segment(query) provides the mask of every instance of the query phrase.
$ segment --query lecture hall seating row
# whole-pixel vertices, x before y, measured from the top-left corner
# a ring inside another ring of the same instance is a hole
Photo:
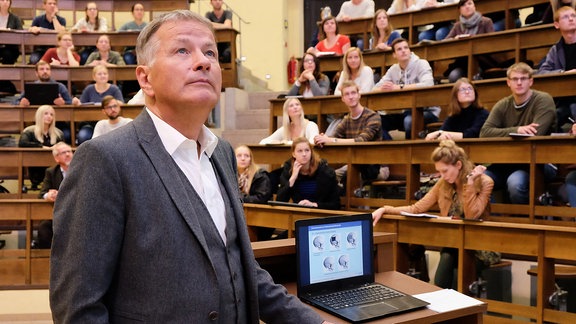
[[[403,109],[412,109],[413,122],[412,131],[412,138],[417,138],[418,132],[424,129],[422,107],[439,106],[444,110],[442,115],[446,115],[446,110],[453,84],[441,84],[436,86],[385,92],[374,92],[362,94],[360,101],[362,105],[376,111],[385,111],[389,113],[398,112]],[[319,96],[310,98],[300,98],[301,102],[306,115],[317,122],[320,130],[324,131],[328,126],[326,119],[328,114],[348,113],[348,109],[343,103],[340,96]],[[544,91],[555,97],[575,96],[576,91],[573,85],[576,84],[576,73],[535,75],[533,89]],[[479,93],[479,100],[487,109],[491,109],[494,104],[501,99],[512,94],[504,78],[491,79],[474,81]],[[285,99],[270,99],[270,134],[278,128],[283,114],[282,110]]]
[[[387,204],[396,206],[412,204],[415,200],[414,194],[420,187],[420,172],[431,169],[430,153],[439,145],[437,141],[414,140],[364,142],[351,145],[335,143],[316,148],[316,152],[334,167],[347,165],[350,176],[346,177],[345,194],[341,199],[344,210],[355,210],[374,209]],[[541,166],[547,163],[564,164],[573,164],[576,159],[575,140],[574,136],[537,136],[523,139],[507,138],[464,139],[457,142],[467,153],[472,162],[480,164],[500,163],[509,164],[514,163],[528,165],[530,181],[529,204],[524,205],[516,204],[493,203],[491,207],[492,215],[489,219],[494,221],[533,224],[543,224],[576,227],[576,215],[573,208],[561,206],[544,206],[539,203],[537,197],[546,191]],[[405,192],[402,198],[393,199],[388,196],[381,198],[368,198],[354,196],[355,189],[362,187],[359,175],[358,165],[379,164],[389,165],[395,172],[403,175],[406,183]],[[271,165],[271,169],[279,166],[290,157],[289,145],[249,145],[258,164]]]
[[[456,2],[455,4],[441,5],[420,10],[396,14],[389,17],[390,22],[395,29],[407,29],[409,36],[409,43],[414,44],[418,43],[417,28],[425,25],[446,22],[453,22],[458,19],[459,13]],[[531,7],[535,5],[550,2],[547,0],[481,0],[475,2],[476,10],[483,14],[488,14],[498,12],[504,12],[506,21],[506,29],[511,29],[515,28],[513,13],[514,10]],[[369,44],[369,39],[372,26],[372,17],[368,18],[354,19],[348,22],[338,22],[339,33],[346,35],[363,34],[364,44]]]
[[[0,80],[9,80],[15,82],[19,90],[23,89],[24,82],[37,80],[33,66],[26,65],[26,47],[33,45],[47,45],[54,46],[56,42],[56,33],[50,32],[35,34],[25,31],[16,31],[0,30],[0,43],[19,45],[21,53],[21,64],[11,65],[0,65]],[[137,32],[110,32],[106,33],[73,33],[74,45],[79,46],[94,46],[99,36],[104,34],[108,35],[113,46],[132,46],[136,45]],[[92,81],[92,67],[88,66],[74,67],[59,67],[52,67],[54,80],[67,80],[69,92],[73,81]],[[230,63],[221,63],[222,71],[222,87],[238,87],[236,60],[232,59]],[[217,41],[231,43],[231,58],[237,58],[236,42],[238,31],[232,28],[215,29]],[[114,82],[130,80],[136,80],[135,73],[135,66],[126,66],[122,67],[109,67],[110,80]]]
[[[576,251],[573,247],[576,243],[576,227],[538,224],[526,224],[515,222],[496,222],[491,220],[479,222],[443,219],[426,219],[393,215],[385,215],[376,226],[374,231],[391,232],[397,234],[396,258],[394,264],[396,271],[405,273],[408,269],[407,244],[420,244],[432,247],[448,247],[457,248],[459,257],[457,290],[470,295],[469,285],[476,280],[475,273],[474,256],[475,250],[499,251],[513,259],[528,260],[537,263],[537,281],[536,306],[530,306],[487,299],[481,299],[488,304],[488,313],[484,314],[487,323],[521,323],[509,317],[529,319],[538,323],[576,323],[576,314],[554,310],[547,299],[555,290],[555,264],[576,264]],[[329,215],[350,213],[345,211],[331,211],[308,208],[285,207],[253,204],[245,204],[244,209],[248,226],[272,226],[288,230],[292,237],[294,229],[294,220],[307,219]]]

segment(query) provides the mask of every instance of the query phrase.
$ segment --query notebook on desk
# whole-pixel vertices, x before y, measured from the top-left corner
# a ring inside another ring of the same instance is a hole
[[[371,213],[300,220],[295,222],[297,269],[297,294],[301,300],[325,311],[354,323],[362,322],[397,313],[425,307],[428,303],[373,281],[375,277],[373,262],[373,230]]]
[[[25,97],[27,98],[31,105],[46,105],[44,104],[52,105],[54,101],[59,95],[58,88],[58,84],[55,82],[28,82],[24,84]]]

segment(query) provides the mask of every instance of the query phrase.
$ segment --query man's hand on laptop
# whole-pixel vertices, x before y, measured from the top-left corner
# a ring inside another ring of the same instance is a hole
[[[58,98],[54,99],[53,103],[55,104],[53,105],[64,105],[66,104],[64,100],[60,95]]]

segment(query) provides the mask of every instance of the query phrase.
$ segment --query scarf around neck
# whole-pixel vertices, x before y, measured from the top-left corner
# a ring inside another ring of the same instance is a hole
[[[479,12],[475,12],[470,18],[466,18],[462,16],[460,16],[460,22],[464,31],[465,34],[476,35],[478,30],[478,25],[481,20],[482,16]]]

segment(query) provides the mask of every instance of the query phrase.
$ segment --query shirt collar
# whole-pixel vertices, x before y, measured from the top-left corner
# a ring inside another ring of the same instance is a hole
[[[161,119],[146,107],[146,110],[150,116],[153,122],[161,140],[167,152],[171,155],[176,151],[183,142],[190,139],[187,138],[170,125]],[[201,153],[206,152],[207,156],[211,157],[218,143],[218,138],[205,126],[203,124],[197,141],[201,146]]]

